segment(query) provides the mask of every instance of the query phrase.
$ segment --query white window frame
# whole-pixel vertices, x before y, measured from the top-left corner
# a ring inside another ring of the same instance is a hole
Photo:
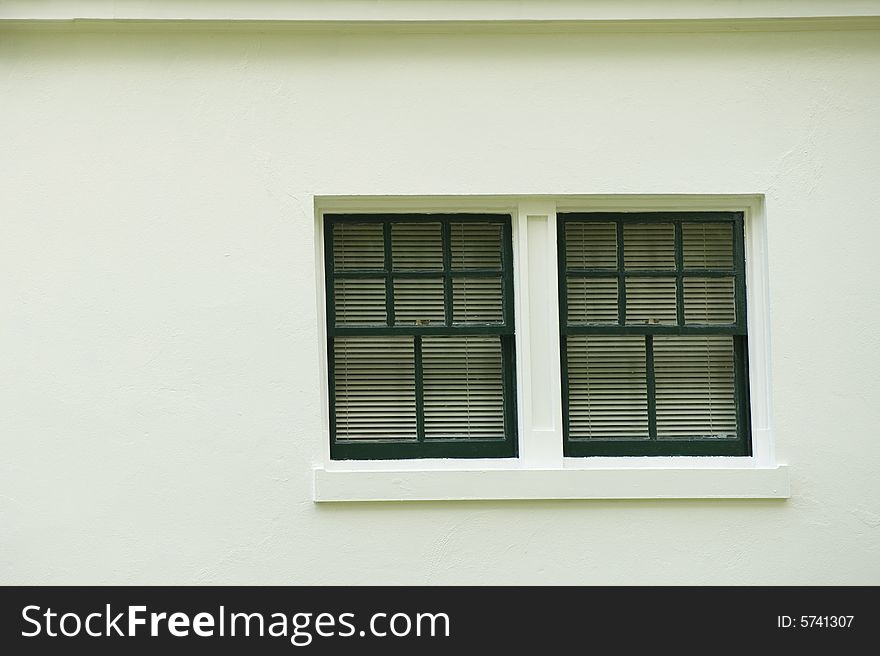
[[[600,498],[786,498],[790,496],[788,467],[776,462],[771,429],[771,401],[768,274],[764,204],[762,195],[619,195],[469,196],[315,196],[316,297],[322,350],[320,383],[322,398],[321,462],[314,467],[315,502],[354,501]],[[512,218],[519,457],[478,459],[330,460],[330,449],[323,240],[324,213],[464,212],[509,213]],[[564,457],[558,304],[557,213],[579,211],[740,211],[744,213],[750,410],[752,456],[726,456]]]

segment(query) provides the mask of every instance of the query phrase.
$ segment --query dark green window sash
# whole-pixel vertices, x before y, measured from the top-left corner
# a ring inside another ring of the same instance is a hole
[[[557,214],[558,275],[564,444],[564,455],[569,457],[596,456],[751,456],[748,384],[745,290],[744,223],[742,212],[669,212],[623,213],[596,212],[592,213],[561,213]],[[733,341],[736,438],[657,439],[656,394],[653,339],[654,335],[730,335]],[[570,438],[569,385],[567,339],[569,335],[645,335],[645,364],[648,428],[648,437],[643,439]],[[718,325],[685,324],[683,282],[690,277],[722,277],[734,277],[734,303],[735,323]],[[568,325],[567,278],[600,278],[617,278],[618,288],[618,324]],[[674,232],[674,269],[626,270],[624,254],[624,226],[629,223],[672,223]],[[676,288],[676,324],[626,324],[626,280],[641,277],[674,279]],[[569,222],[615,223],[616,227],[617,267],[567,268],[566,259],[565,226]],[[726,223],[733,227],[733,268],[717,268],[697,269],[684,267],[682,225],[689,223]]]
[[[484,458],[517,457],[517,425],[515,383],[515,356],[513,298],[511,216],[503,214],[432,214],[330,214],[324,216],[324,249],[328,338],[327,356],[329,379],[330,421],[330,450],[332,459]],[[383,335],[412,336],[414,345],[417,437],[411,440],[391,439],[336,439],[335,399],[334,337]],[[461,336],[498,335],[501,347],[504,438],[490,438],[425,439],[422,358],[422,336],[453,335]],[[335,326],[335,279],[365,279],[384,278],[386,317],[385,325]],[[392,225],[398,223],[439,223],[441,227],[442,269],[425,271],[397,270],[393,268],[391,243]],[[400,279],[443,278],[444,325],[395,325],[394,298],[394,281]],[[383,268],[335,270],[333,264],[333,227],[339,223],[382,224],[384,259]],[[451,223],[497,223],[501,228],[501,268],[452,268]],[[495,277],[501,279],[501,322],[453,324],[453,283],[455,279]]]

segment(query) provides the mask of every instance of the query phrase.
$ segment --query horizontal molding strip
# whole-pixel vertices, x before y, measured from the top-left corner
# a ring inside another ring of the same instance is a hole
[[[622,0],[599,0],[577,3],[566,0],[522,0],[507,3],[494,0],[447,1],[401,0],[289,0],[230,0],[226,2],[206,2],[199,0],[0,0],[0,28],[102,29],[147,29],[172,28],[221,30],[225,29],[374,30],[390,30],[423,32],[499,31],[504,32],[562,32],[599,31],[622,32],[666,31],[679,32],[704,31],[778,31],[876,29],[880,26],[880,0],[713,0],[671,0],[650,3]]]
[[[315,502],[387,501],[424,501],[596,499],[781,499],[790,498],[790,477],[786,465],[768,468],[596,469],[527,470],[401,471],[329,471],[322,468],[315,469]]]
[[[311,20],[222,18],[218,19],[193,19],[183,18],[161,19],[119,18],[10,18],[0,15],[0,31],[104,32],[146,32],[163,31],[186,32],[279,32],[352,33],[387,32],[419,34],[493,33],[508,34],[625,33],[737,33],[762,32],[865,31],[880,30],[880,16],[785,18],[719,19],[548,20],[403,20]]]
[[[65,19],[84,18],[118,20],[129,19],[189,20],[194,19],[251,20],[386,20],[433,21],[456,20],[485,21],[512,20],[595,20],[730,19],[831,17],[877,15],[879,0],[712,0],[667,0],[663,3],[628,0],[594,0],[576,3],[569,0],[519,0],[515,2],[499,2],[495,0],[444,1],[404,0],[299,0],[230,0],[223,2],[206,2],[202,0],[40,0],[3,0],[0,4],[0,16],[23,19]]]

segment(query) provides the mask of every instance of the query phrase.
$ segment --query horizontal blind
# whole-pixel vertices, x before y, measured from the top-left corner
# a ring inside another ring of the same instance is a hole
[[[568,322],[574,324],[617,324],[619,320],[618,311],[618,278],[569,278],[567,284],[567,308]]]
[[[682,223],[683,249],[683,261],[685,269],[700,268],[730,268],[734,267],[733,250],[733,226],[728,223],[692,223]]]
[[[448,457],[458,455],[514,455],[516,422],[511,420],[513,385],[513,339],[512,308],[509,300],[511,252],[509,217],[495,216],[488,221],[477,215],[415,215],[347,216],[334,215],[326,235],[325,250],[328,269],[328,309],[330,341],[332,409],[331,454],[334,458],[385,457]]]
[[[571,335],[566,338],[568,394],[569,437],[573,439],[648,439],[648,427],[645,338],[641,336]]]
[[[674,278],[628,278],[626,282],[626,324],[662,324],[666,325],[675,324],[677,319],[676,293],[676,282]]]
[[[624,228],[624,256],[625,268],[634,270],[643,269],[675,269],[675,251],[674,226],[670,223],[625,223]]]
[[[561,322],[567,455],[743,455],[748,453],[745,293],[742,215],[729,212],[605,213],[559,213]]]
[[[574,222],[565,224],[565,255],[568,268],[617,268],[617,229],[615,223],[599,223]]]
[[[504,405],[501,336],[440,336],[422,338],[422,355],[426,439],[449,438],[504,438]]]
[[[502,281],[500,277],[455,277],[452,281],[453,324],[476,323],[503,323]]]
[[[335,405],[335,435],[338,440],[401,439],[413,439],[417,438],[414,337],[378,336],[359,336],[355,337],[336,337],[333,342],[333,354]]]
[[[381,270],[384,266],[384,243],[383,228],[381,224],[359,223],[338,223],[333,225],[333,266],[335,271],[343,271],[357,269],[368,269]]]
[[[394,280],[393,287],[395,314],[395,324],[400,325],[443,325],[445,321],[444,288],[443,278],[399,278]]]
[[[356,278],[352,279],[337,279],[334,284],[335,320],[337,326],[353,326],[384,325],[386,321],[386,291],[384,278]]]
[[[443,252],[442,245],[441,224],[434,222],[406,222],[391,224],[392,253],[393,270],[443,270]]]
[[[684,298],[684,315],[686,324],[732,324],[736,322],[735,309],[735,286],[733,277],[713,277],[709,278],[685,277],[683,282]]]
[[[499,223],[476,222],[451,222],[450,227],[451,253],[451,265],[453,270],[478,268],[500,270],[502,265],[502,227]]]
[[[674,438],[727,438],[736,436],[736,411],[733,337],[722,335],[700,336],[654,336],[654,361],[656,389],[657,439]]]

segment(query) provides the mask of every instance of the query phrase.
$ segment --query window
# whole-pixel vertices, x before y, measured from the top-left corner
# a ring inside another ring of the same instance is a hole
[[[785,498],[791,495],[788,468],[777,461],[772,436],[767,226],[763,198],[757,195],[620,195],[474,196],[324,196],[315,198],[316,258],[323,262],[319,315],[327,337],[323,463],[314,469],[316,502],[468,499]]]
[[[511,222],[509,214],[326,214],[324,227],[327,301],[331,457],[336,460],[357,459],[512,457],[517,453],[515,397]]]
[[[743,230],[742,212],[685,212],[681,213],[567,213],[558,215],[559,294],[564,443],[565,456],[708,455],[750,455]]]

